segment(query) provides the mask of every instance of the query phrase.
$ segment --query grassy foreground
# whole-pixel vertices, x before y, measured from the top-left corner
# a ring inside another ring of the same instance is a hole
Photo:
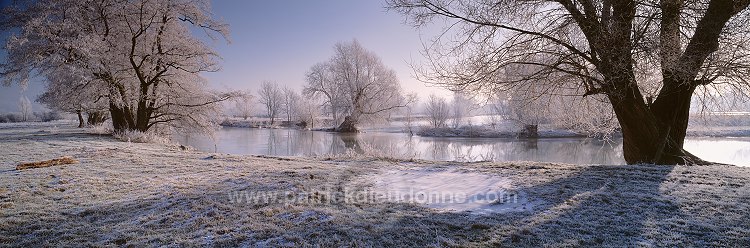
[[[254,157],[186,151],[175,146],[119,142],[109,137],[86,134],[80,129],[12,126],[0,130],[0,246],[288,246],[312,245],[317,246],[535,246],[750,246],[750,168],[729,166],[705,166],[699,167],[642,165],[628,166],[589,166],[524,162],[514,163],[492,163],[404,162],[381,160],[353,160]],[[313,194],[305,196],[312,201],[250,201],[234,198],[238,193],[269,192],[303,193],[350,190],[366,190],[373,185],[373,179],[385,171],[416,169],[461,170],[507,178],[515,188],[537,203],[530,211],[478,215],[469,213],[437,211],[420,205],[380,201],[354,202]],[[52,159],[70,155],[81,163],[16,171],[17,163]]]

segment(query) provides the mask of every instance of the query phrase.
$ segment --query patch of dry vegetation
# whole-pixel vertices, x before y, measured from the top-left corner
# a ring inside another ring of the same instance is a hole
[[[78,161],[70,157],[63,157],[55,159],[41,161],[22,163],[16,165],[16,170],[21,170],[35,168],[41,168],[59,165],[74,164],[78,163]]]
[[[298,158],[277,158],[213,154],[181,150],[175,146],[119,142],[109,137],[80,134],[77,130],[62,129],[55,133],[41,133],[36,130],[0,130],[0,151],[5,155],[0,166],[0,245],[21,247],[40,246],[271,246],[487,246],[491,245],[512,246],[750,246],[750,168],[727,166],[686,167],[682,166],[586,166],[536,163],[450,163],[381,161],[326,161]],[[516,190],[525,192],[528,198],[537,202],[531,211],[478,215],[460,212],[438,211],[417,205],[387,202],[347,202],[335,196],[308,194],[306,200],[294,203],[281,201],[253,202],[232,200],[231,194],[239,192],[289,192],[300,195],[312,192],[355,192],[371,189],[373,181],[367,179],[386,171],[415,168],[467,171],[508,178]],[[60,166],[18,171],[12,169],[18,162],[70,154],[81,162],[74,166]]]

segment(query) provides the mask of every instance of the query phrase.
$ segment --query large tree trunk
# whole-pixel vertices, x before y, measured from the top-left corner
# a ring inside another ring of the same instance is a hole
[[[79,123],[78,128],[83,128],[84,126],[84,120],[82,115],[82,111],[81,110],[77,110],[76,113],[78,117]]]
[[[136,123],[133,115],[127,106],[119,107],[115,103],[110,103],[110,115],[112,119],[113,127],[115,132],[122,132],[136,130]]]
[[[110,104],[110,114],[112,119],[113,127],[115,132],[132,131],[136,131],[145,132],[149,129],[149,125],[150,117],[151,112],[147,110],[140,108],[134,112],[127,106],[119,107],[114,104]]]
[[[341,124],[335,129],[337,132],[348,133],[356,133],[360,131],[356,128],[357,121],[356,118],[355,118],[351,116],[346,116]]]
[[[151,113],[146,106],[145,102],[141,103],[143,104],[139,103],[139,109],[137,110],[136,117],[136,125],[135,130],[137,130],[141,132],[146,132],[149,128],[149,124]]]
[[[673,91],[668,94],[661,94],[650,108],[645,103],[639,94],[626,94],[620,97],[609,97],[622,129],[623,141],[623,155],[628,164],[648,163],[653,164],[710,164],[686,151],[683,148],[689,116],[690,101],[694,87]]]
[[[529,138],[534,139],[539,138],[538,128],[538,124],[525,124],[523,128],[519,134],[519,138]]]
[[[87,112],[87,124],[93,126],[102,124],[107,118],[107,113],[103,111],[90,111],[92,112]]]
[[[112,105],[110,105],[110,113],[112,120],[113,127],[114,131],[119,133],[122,132],[129,130],[129,126],[126,120],[125,119],[125,115],[122,110]]]
[[[695,88],[692,81],[696,76],[706,56],[715,50],[719,32],[730,15],[722,13],[722,6],[716,6],[713,0],[706,16],[726,18],[722,20],[702,20],[685,52],[681,53],[681,46],[679,40],[679,9],[682,4],[677,1],[666,0],[661,2],[663,18],[660,29],[661,54],[663,85],[659,95],[653,104],[647,105],[634,79],[631,36],[633,20],[636,12],[635,1],[613,1],[612,23],[604,37],[594,29],[584,28],[593,39],[595,48],[603,53],[599,68],[605,76],[606,82],[603,86],[610,101],[622,129],[624,158],[628,164],[646,163],[653,164],[704,164],[708,163],[684,150],[683,146],[689,115],[690,101]]]
[[[675,89],[670,89],[666,87],[660,92],[659,96],[652,105],[651,108],[652,113],[663,123],[668,123],[671,127],[669,131],[669,136],[673,142],[669,144],[678,148],[683,148],[684,141],[689,120],[689,114],[692,96],[696,86],[692,86],[692,82],[687,82],[683,84],[664,84],[667,85],[682,85]]]
[[[624,158],[628,164],[647,163],[653,163],[656,151],[656,144],[660,134],[658,125],[655,119],[643,102],[639,99],[635,99],[632,97],[625,97],[621,98],[610,96],[610,100],[621,127],[623,138],[623,154]]]

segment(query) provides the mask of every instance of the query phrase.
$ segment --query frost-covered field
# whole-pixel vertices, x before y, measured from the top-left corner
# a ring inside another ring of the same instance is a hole
[[[183,150],[176,146],[119,142],[109,137],[85,134],[81,130],[65,127],[15,125],[0,130],[0,246],[277,246],[319,245],[323,247],[334,246],[582,246],[750,246],[750,168],[727,166],[589,166],[535,163],[443,163],[419,161],[276,158],[214,154]],[[450,191],[456,173],[466,173],[474,182],[486,177],[524,197],[531,209],[481,214],[433,209],[426,205],[385,201],[349,200],[356,193],[377,191],[383,182],[394,183],[394,179],[405,178],[424,184],[423,171],[433,172],[429,180],[451,179],[433,183],[430,188]],[[18,162],[51,159],[71,155],[79,164],[15,171]]]

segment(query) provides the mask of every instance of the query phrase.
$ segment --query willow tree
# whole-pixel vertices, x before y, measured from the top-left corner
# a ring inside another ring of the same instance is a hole
[[[334,55],[327,61],[313,65],[307,75],[307,85],[304,90],[305,94],[312,97],[323,96],[330,107],[335,120],[340,116],[345,116],[343,121],[335,129],[340,132],[357,132],[357,125],[364,120],[373,120],[377,118],[383,118],[392,111],[405,107],[414,101],[414,96],[404,94],[397,78],[395,71],[385,66],[377,55],[367,50],[355,40],[350,43],[339,43],[334,46]]]
[[[747,0],[501,0],[497,1],[441,0],[388,0],[389,7],[405,15],[409,21],[418,26],[426,25],[437,18],[448,22],[446,30],[424,49],[430,65],[421,69],[422,79],[459,90],[482,92],[533,84],[544,78],[555,78],[544,85],[551,94],[561,88],[578,90],[583,97],[602,94],[610,102],[622,130],[624,157],[628,163],[687,164],[702,164],[707,163],[683,149],[692,96],[698,87],[711,87],[717,92],[746,94],[749,84],[743,77],[749,73],[750,63],[748,45],[750,30]],[[508,69],[520,64],[536,68],[534,73],[510,80],[502,76]]]
[[[207,83],[200,73],[218,71],[217,56],[194,31],[199,30],[213,38],[227,37],[228,33],[227,25],[213,19],[208,0],[140,0],[128,1],[106,0],[41,0],[37,1],[22,1],[3,9],[3,23],[0,28],[13,32],[5,46],[8,56],[0,71],[5,85],[18,82],[25,84],[31,76],[38,75],[48,82],[73,68],[89,83],[98,84],[97,89],[103,89],[88,97],[95,98],[105,94],[114,129],[119,132],[133,130],[144,132],[157,125],[167,125],[180,128],[207,128],[212,126],[213,114],[220,110],[217,102],[228,99],[229,95],[212,92],[206,87]],[[61,82],[72,87],[82,82]],[[70,94],[82,94],[86,92],[73,92]],[[56,98],[64,101],[65,96]]]

